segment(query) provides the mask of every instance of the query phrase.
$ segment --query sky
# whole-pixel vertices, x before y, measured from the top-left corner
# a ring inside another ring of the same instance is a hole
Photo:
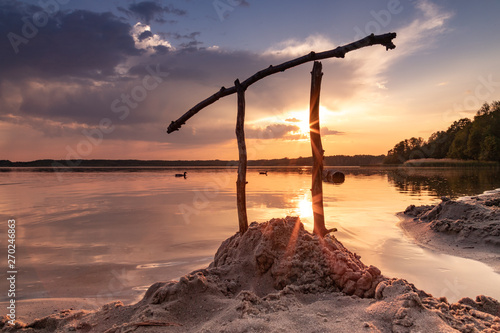
[[[201,111],[176,132],[167,135],[166,127],[196,104],[219,90],[221,86],[231,87],[236,79],[242,81],[260,70],[309,53],[325,51],[360,39],[372,33],[397,32],[396,49],[387,51],[380,44],[348,53],[344,59],[324,59],[320,117],[325,155],[384,154],[402,139],[413,137],[428,138],[433,132],[446,129],[455,120],[473,116],[483,103],[500,100],[499,21],[500,1],[434,0],[362,0],[356,1],[310,0],[192,0],[152,1],[0,0],[0,159],[23,161],[39,159],[150,159],[158,160],[199,159],[238,159],[235,132],[237,105],[235,95],[230,95]],[[258,81],[247,89],[245,130],[249,159],[311,156],[308,128],[311,62]]]

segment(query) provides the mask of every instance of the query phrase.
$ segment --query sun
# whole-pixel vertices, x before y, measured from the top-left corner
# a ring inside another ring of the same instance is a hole
[[[301,111],[293,111],[289,112],[287,117],[286,122],[296,126],[300,129],[297,132],[297,134],[301,134],[305,136],[308,136],[310,131],[309,126],[309,112],[305,110]]]
[[[296,126],[300,128],[296,133],[307,137],[308,138],[310,134],[309,114],[309,110],[302,110],[298,111],[291,111],[287,113],[286,122]],[[322,124],[322,120],[326,118],[323,118],[330,112],[325,106],[320,106],[320,127]]]

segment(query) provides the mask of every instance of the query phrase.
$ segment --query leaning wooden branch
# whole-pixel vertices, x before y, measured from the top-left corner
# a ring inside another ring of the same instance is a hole
[[[365,47],[375,45],[383,45],[387,50],[396,48],[392,41],[396,37],[396,33],[389,33],[381,35],[376,35],[372,34],[360,40],[331,50],[318,53],[312,52],[307,55],[303,56],[276,66],[272,66],[258,72],[241,83],[241,88],[245,90],[252,84],[268,76],[308,62],[329,58],[344,58],[346,53]],[[167,133],[171,133],[180,129],[183,124],[202,109],[212,104],[223,97],[236,93],[238,89],[234,86],[229,88],[222,87],[218,92],[196,105],[175,121],[172,121],[167,130]]]

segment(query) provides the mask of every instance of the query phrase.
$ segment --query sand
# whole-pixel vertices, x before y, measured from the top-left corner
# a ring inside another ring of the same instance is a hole
[[[252,223],[248,231],[242,236],[238,233],[223,242],[209,266],[186,275],[178,281],[159,282],[152,285],[138,304],[126,305],[119,301],[109,303],[96,310],[67,309],[27,323],[17,322],[17,329],[5,325],[5,317],[0,325],[2,331],[37,332],[98,332],[113,333],[136,332],[478,332],[500,332],[500,302],[486,296],[478,296],[475,300],[465,298],[454,304],[449,304],[445,298],[436,298],[404,280],[384,276],[377,267],[364,265],[356,254],[349,251],[332,234],[321,239],[306,231],[298,218],[288,217],[284,219],[273,219],[264,223]]]
[[[500,272],[500,195],[499,191],[490,191],[478,196],[466,197],[455,200],[443,197],[442,202],[436,205],[415,206],[411,205],[403,213],[399,215],[401,219],[400,226],[408,236],[421,246],[449,254],[481,261],[493,267],[495,271]]]

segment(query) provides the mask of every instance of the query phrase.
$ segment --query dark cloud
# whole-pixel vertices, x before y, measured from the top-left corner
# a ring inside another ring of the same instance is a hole
[[[148,38],[152,38],[153,37],[153,33],[151,31],[147,30],[148,31],[145,31],[139,35],[139,38],[138,36],[139,41],[142,41]]]
[[[120,7],[119,10],[127,14],[128,16],[137,18],[143,23],[149,24],[153,21],[163,23],[167,22],[164,15],[169,15],[182,16],[186,15],[186,11],[176,8],[171,5],[163,6],[159,3],[155,1],[145,1],[141,2],[132,4],[126,9]]]
[[[155,49],[155,55],[163,55],[169,52],[169,48],[163,45],[158,45],[153,47],[154,51]]]
[[[167,38],[171,38],[177,40],[188,39],[193,40],[201,34],[200,32],[193,32],[189,34],[170,33],[166,33],[165,35]]]
[[[167,33],[163,34],[165,38],[172,40],[172,39],[181,42],[178,46],[186,51],[195,51],[199,49],[203,43],[196,39],[199,37],[201,33],[199,32],[193,32],[188,34],[171,33]]]
[[[203,44],[202,42],[196,41],[192,41],[185,43],[180,43],[182,44],[178,45],[187,51],[188,50],[193,51],[197,50],[199,46]]]
[[[44,78],[62,76],[73,76],[102,79],[115,73],[115,67],[128,57],[141,55],[141,51],[135,48],[135,43],[129,32],[131,27],[110,13],[97,13],[81,10],[69,12],[59,12],[51,15],[41,8],[34,6],[27,6],[17,1],[2,1],[0,12],[0,35],[8,38],[0,38],[0,70],[2,74],[0,80],[9,79],[18,80],[28,77],[40,77]]]

